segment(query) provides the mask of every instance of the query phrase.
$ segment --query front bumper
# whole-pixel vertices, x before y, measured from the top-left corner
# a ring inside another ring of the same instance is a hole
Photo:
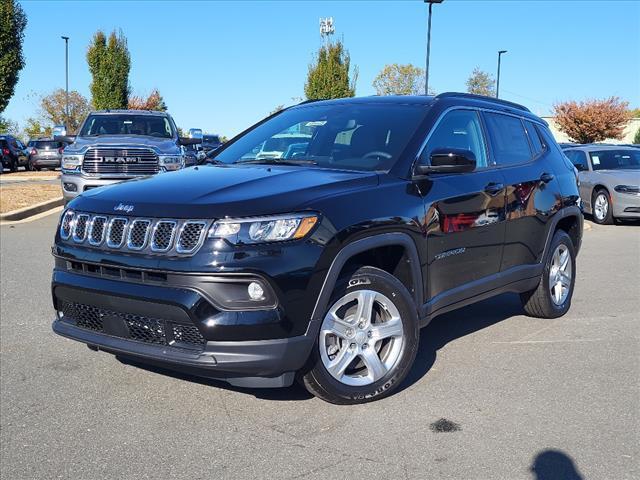
[[[308,357],[315,339],[315,328],[309,328],[305,334],[291,337],[272,338],[275,332],[282,332],[289,321],[280,308],[252,311],[220,311],[209,302],[212,283],[198,289],[198,284],[178,286],[152,278],[146,283],[107,279],[96,275],[77,274],[62,268],[65,262],[57,258],[52,283],[53,304],[58,315],[53,324],[53,332],[108,352],[158,366],[194,375],[222,380],[236,386],[251,387],[278,387],[290,385],[296,371],[302,368]],[[244,340],[226,340],[231,332]]]
[[[613,209],[613,216],[617,218],[640,218],[640,195],[615,192],[612,199]]]
[[[89,177],[79,174],[73,174],[63,173],[61,176],[61,181],[64,199],[68,202],[69,201],[86,191],[90,189],[113,184],[129,179],[130,178],[112,179],[102,179],[93,177]]]

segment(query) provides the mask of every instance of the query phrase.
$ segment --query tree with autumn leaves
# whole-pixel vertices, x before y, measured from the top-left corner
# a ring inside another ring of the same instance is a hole
[[[617,97],[611,97],[604,99],[596,99],[579,102],[571,101],[555,104],[554,109],[555,121],[560,131],[566,134],[573,141],[584,144],[598,142],[608,139],[621,139],[625,127],[631,116],[628,107],[628,102],[623,101]]]

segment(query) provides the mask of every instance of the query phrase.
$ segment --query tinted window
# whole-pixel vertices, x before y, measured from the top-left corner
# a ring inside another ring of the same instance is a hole
[[[640,169],[640,150],[606,150],[590,152],[591,161],[593,170],[601,170],[636,169]]]
[[[344,103],[329,105],[311,105],[289,109],[266,121],[236,140],[221,152],[212,157],[224,163],[276,163],[280,161],[299,162],[327,168],[370,171],[383,171],[391,168],[416,132],[426,113],[426,109],[421,105],[371,104]]]
[[[155,115],[115,114],[94,115],[89,116],[83,126],[79,136],[120,135],[134,135],[151,136],[163,138],[173,138],[173,130],[171,123],[167,117]]]
[[[449,148],[467,150],[471,151],[475,155],[478,168],[488,166],[484,139],[477,112],[470,110],[454,110],[445,115],[430,136],[422,155],[422,163],[429,163],[429,159],[432,153],[436,150]]]
[[[578,150],[569,150],[565,152],[566,156],[570,159],[571,163],[580,171],[587,171],[588,169],[586,154],[585,152]]]
[[[40,149],[45,149],[47,148],[52,149],[56,149],[62,147],[62,146],[61,142],[51,141],[33,141],[35,142],[31,142],[33,147]]]
[[[531,144],[533,148],[534,156],[540,155],[544,150],[544,148],[539,135],[537,129],[533,123],[529,121],[524,121],[525,125]]]
[[[507,115],[490,113],[486,113],[485,116],[490,139],[495,160],[498,165],[511,165],[523,163],[529,161],[532,155],[526,133],[523,127],[522,121],[519,118]]]

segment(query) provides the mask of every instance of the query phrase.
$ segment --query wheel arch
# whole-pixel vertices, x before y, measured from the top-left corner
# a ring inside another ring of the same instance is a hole
[[[414,241],[407,233],[397,232],[382,233],[359,239],[347,244],[341,249],[333,260],[326,275],[315,305],[311,318],[310,325],[320,323],[327,307],[332,293],[341,274],[360,264],[361,259],[373,258],[384,249],[391,249],[395,255],[387,265],[374,264],[369,266],[381,268],[395,276],[396,267],[402,274],[400,280],[407,288],[413,298],[417,309],[422,305],[423,279],[417,248]],[[396,263],[392,272],[388,269]],[[399,251],[403,253],[398,256]]]
[[[570,206],[563,209],[556,213],[552,219],[548,232],[544,250],[539,262],[544,261],[554,235],[559,230],[563,230],[568,234],[572,241],[577,255],[581,246],[583,231],[583,214],[581,209],[576,206]]]

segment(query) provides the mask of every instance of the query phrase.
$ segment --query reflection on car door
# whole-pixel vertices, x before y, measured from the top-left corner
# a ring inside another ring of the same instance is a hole
[[[471,109],[456,109],[445,114],[432,131],[421,156],[421,162],[428,164],[431,151],[449,148],[469,150],[476,156],[477,170],[462,174],[432,174],[422,187],[432,202],[426,206],[426,227],[428,258],[428,276],[427,295],[435,306],[446,297],[446,292],[499,272],[505,226],[505,194],[504,181],[501,173],[489,165],[486,144],[478,111]]]
[[[501,113],[483,112],[488,133],[493,160],[503,173],[507,187],[505,244],[500,270],[505,271],[515,267],[534,264],[540,260],[544,249],[549,220],[552,214],[561,207],[560,191],[551,159],[552,152],[550,148],[544,146],[533,123],[515,116]]]

